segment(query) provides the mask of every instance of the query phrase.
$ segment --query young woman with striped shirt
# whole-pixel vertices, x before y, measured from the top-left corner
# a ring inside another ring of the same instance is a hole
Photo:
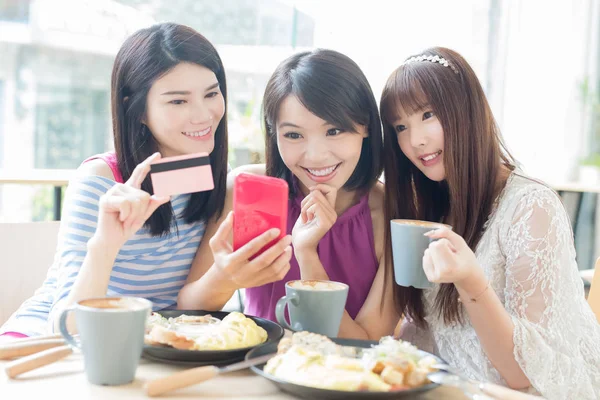
[[[178,294],[185,282],[199,246],[208,246],[209,235],[223,219],[227,174],[227,153],[226,82],[222,62],[214,47],[201,35],[190,28],[176,24],[164,23],[139,31],[126,40],[116,57],[112,75],[112,112],[115,151],[88,158],[78,169],[78,177],[70,182],[66,194],[55,259],[41,288],[19,308],[0,330],[0,335],[15,337],[39,335],[52,332],[60,314],[65,307],[85,298],[108,296],[139,296],[151,300],[155,310],[176,307]],[[163,157],[197,153],[209,152],[215,187],[212,191],[166,197],[154,197],[148,174],[151,162]],[[266,233],[244,250],[253,253],[271,240],[270,234]]]

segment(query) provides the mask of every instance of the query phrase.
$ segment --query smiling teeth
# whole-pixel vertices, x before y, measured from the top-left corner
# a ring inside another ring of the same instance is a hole
[[[422,160],[427,161],[429,161],[435,158],[441,154],[441,151],[438,151],[438,152],[423,158],[422,159]]]
[[[326,176],[332,173],[337,167],[337,165],[324,169],[315,170],[313,169],[307,169],[312,175],[319,176]]]
[[[204,136],[210,132],[210,127],[201,131],[189,132],[184,132],[183,131],[184,135],[191,137],[197,137]]]

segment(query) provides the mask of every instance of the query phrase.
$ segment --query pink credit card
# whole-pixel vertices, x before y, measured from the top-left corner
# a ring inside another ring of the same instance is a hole
[[[206,191],[214,189],[214,184],[209,157],[207,153],[195,153],[197,154],[186,155],[164,158],[151,164],[151,168],[150,172],[154,193],[159,196],[171,196],[173,195]]]

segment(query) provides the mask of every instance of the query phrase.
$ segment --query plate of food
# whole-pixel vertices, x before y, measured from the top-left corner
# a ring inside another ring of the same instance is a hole
[[[436,371],[433,366],[443,361],[437,357],[418,349],[410,343],[396,340],[391,337],[383,337],[380,342],[344,339],[334,339],[308,332],[296,332],[289,338],[284,338],[278,343],[271,343],[252,350],[245,356],[247,360],[271,353],[278,353],[266,363],[251,367],[254,372],[270,380],[278,386],[281,390],[297,396],[315,399],[336,399],[359,398],[379,399],[396,398],[400,396],[411,396],[440,386],[428,380],[427,375]]]
[[[258,317],[248,316],[238,312],[216,312],[177,310],[163,310],[151,314],[147,321],[144,350],[144,357],[156,361],[185,365],[225,365],[242,360],[248,351],[259,346],[271,344],[276,345],[283,336],[285,330],[278,324]]]

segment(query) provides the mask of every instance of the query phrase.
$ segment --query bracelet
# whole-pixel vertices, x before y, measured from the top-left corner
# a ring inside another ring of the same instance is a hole
[[[488,280],[486,287],[478,294],[476,296],[472,297],[469,299],[468,300],[469,303],[473,303],[477,302],[478,298],[479,298],[487,291],[490,286],[490,281]],[[458,301],[462,303],[463,301],[460,296],[459,298],[458,296]]]

